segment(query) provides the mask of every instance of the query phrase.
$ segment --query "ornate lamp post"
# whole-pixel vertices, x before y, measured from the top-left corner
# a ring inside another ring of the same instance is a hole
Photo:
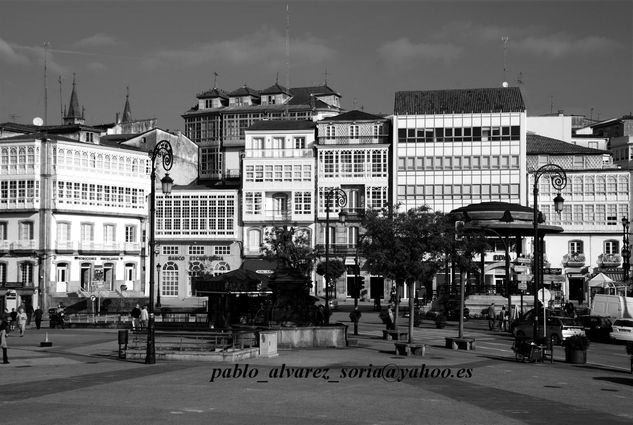
[[[537,309],[538,301],[538,292],[539,286],[542,286],[542,276],[543,260],[542,243],[543,239],[539,234],[539,225],[542,220],[542,216],[538,210],[538,198],[539,190],[538,185],[540,177],[546,174],[551,175],[551,182],[552,186],[558,193],[553,201],[556,213],[560,213],[563,209],[564,200],[560,192],[566,187],[567,181],[567,177],[563,168],[555,164],[546,164],[534,171],[533,196],[533,225],[534,231],[533,254],[533,260],[534,268],[533,272],[534,280],[533,288],[534,292],[534,309],[535,313],[534,328],[534,337],[536,340],[538,333],[538,313]],[[545,304],[543,299],[543,336],[546,337],[546,321]]]
[[[623,246],[622,250],[623,264],[623,281],[626,286],[629,278],[630,265],[630,261],[631,251],[629,243],[629,229],[630,223],[627,217],[623,217],[621,221],[623,226]]]
[[[157,264],[156,265],[156,274],[157,278],[156,280],[157,284],[156,295],[156,302],[155,306],[158,308],[162,307],[161,306],[160,297],[160,278],[161,264],[159,263]]]
[[[151,160],[151,180],[149,217],[150,221],[149,242],[150,262],[149,271],[149,312],[147,343],[145,364],[154,364],[156,360],[155,353],[155,328],[154,305],[154,281],[155,239],[155,192],[156,170],[156,158],[162,158],[163,167],[166,172],[172,168],[173,162],[173,156],[171,144],[166,140],[162,140],[156,144],[153,150],[149,153]],[[162,191],[165,194],[170,194],[173,183],[173,179],[167,174],[161,179]]]
[[[329,268],[329,240],[330,238],[329,225],[330,207],[333,202],[340,208],[344,207],[347,203],[347,194],[340,188],[333,188],[325,192],[326,221],[325,224],[325,299],[325,324],[329,325],[329,286],[330,280],[328,266]],[[344,223],[346,218],[346,213],[341,211],[339,214],[340,221]]]

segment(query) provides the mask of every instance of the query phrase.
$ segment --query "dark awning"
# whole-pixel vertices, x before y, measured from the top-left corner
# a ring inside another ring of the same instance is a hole
[[[267,277],[252,271],[241,269],[237,269],[232,271],[215,276],[211,278],[203,279],[192,279],[192,291],[195,295],[216,294],[264,294],[272,292],[266,283]]]

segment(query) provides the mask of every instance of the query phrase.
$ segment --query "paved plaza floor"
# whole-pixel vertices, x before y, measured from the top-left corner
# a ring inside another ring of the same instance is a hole
[[[478,349],[470,352],[445,349],[443,343],[444,336],[455,336],[456,326],[439,329],[425,325],[415,330],[415,338],[431,347],[422,358],[395,355],[393,342],[382,339],[378,322],[367,312],[357,337],[349,335],[355,345],[348,348],[280,351],[278,357],[251,359],[234,364],[227,363],[172,361],[146,365],[141,362],[118,360],[117,330],[77,329],[30,329],[24,337],[9,336],[10,365],[0,365],[0,424],[124,424],[128,423],[307,424],[545,424],[590,423],[629,424],[633,422],[633,377],[626,368],[566,364],[558,352],[555,363],[535,364],[517,363],[509,349],[510,339],[471,324],[467,332],[478,340]],[[53,347],[39,347],[47,336]]]

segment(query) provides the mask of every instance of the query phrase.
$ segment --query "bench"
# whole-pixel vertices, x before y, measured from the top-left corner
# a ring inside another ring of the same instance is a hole
[[[395,355],[402,355],[406,356],[410,354],[414,356],[424,356],[428,347],[424,344],[410,344],[402,342],[395,342]]]
[[[450,348],[454,350],[462,349],[463,350],[470,351],[475,349],[475,340],[476,339],[472,338],[445,337],[445,348]]]
[[[387,340],[390,335],[392,339],[393,340],[407,340],[408,338],[408,332],[406,331],[384,330],[383,331],[383,339]]]

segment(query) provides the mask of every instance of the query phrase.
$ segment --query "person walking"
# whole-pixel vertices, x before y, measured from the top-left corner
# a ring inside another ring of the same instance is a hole
[[[503,331],[506,332],[508,331],[509,317],[509,311],[507,311],[505,306],[502,306],[501,313],[500,323],[501,323]]]
[[[135,330],[139,328],[140,326],[141,308],[140,310],[139,304],[135,304],[137,305],[132,309],[131,313],[132,321],[132,329]]]
[[[27,316],[27,320],[26,325],[30,327],[34,311],[33,307],[30,303],[26,305],[25,311]]]
[[[13,331],[15,327],[17,318],[17,313],[14,307],[11,311],[10,314],[10,319],[9,328],[7,332],[9,333]]]
[[[43,312],[39,306],[38,308],[34,310],[34,318],[37,330],[38,329],[40,329],[43,315]]]
[[[3,364],[9,364],[7,352],[7,332],[8,324],[7,322],[3,320],[0,324],[0,347],[2,348],[3,354]]]
[[[17,315],[17,324],[19,331],[19,336],[23,338],[26,327],[26,325],[28,318],[28,317],[23,307],[19,307]]]
[[[149,316],[147,308],[147,305],[144,305],[141,310],[140,323],[141,330],[145,329],[146,328],[148,324]]]
[[[489,307],[488,308],[488,320],[489,330],[494,330],[496,325],[495,322],[497,317],[496,316],[495,303],[491,303]]]

